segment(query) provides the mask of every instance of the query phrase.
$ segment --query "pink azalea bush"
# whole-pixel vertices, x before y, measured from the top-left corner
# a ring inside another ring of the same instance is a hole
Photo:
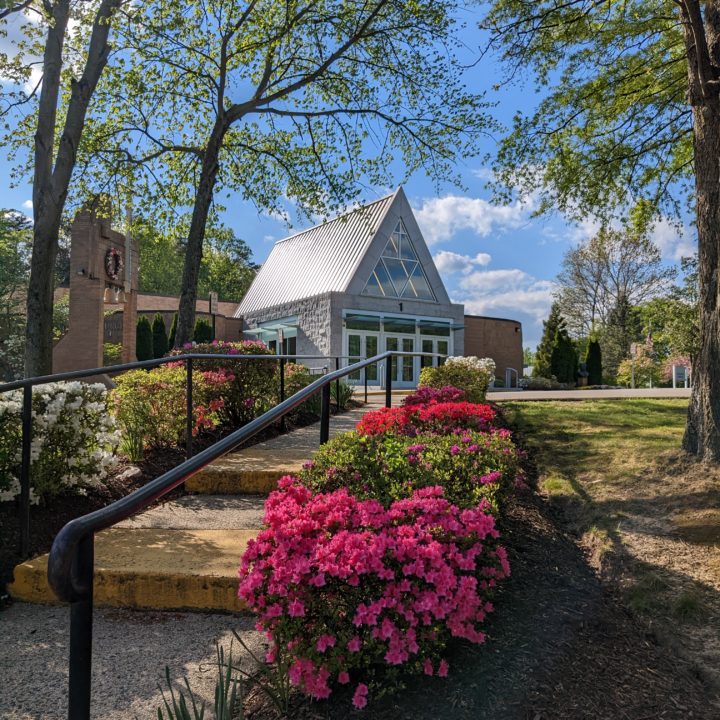
[[[439,485],[443,487],[447,498],[459,507],[470,507],[485,499],[496,509],[520,474],[519,462],[520,456],[507,430],[502,429],[487,433],[464,429],[442,435],[429,434],[410,437],[392,434],[364,436],[357,433],[347,433],[333,439],[322,447],[300,473],[300,480],[314,491],[325,492],[346,488],[359,498],[373,498],[387,506],[391,502],[410,496],[417,489]]]
[[[279,384],[279,366],[277,362],[269,359],[240,360],[226,359],[195,361],[194,367],[201,371],[223,373],[232,378],[223,394],[223,422],[235,427],[247,423],[276,404]],[[193,353],[231,355],[263,355],[274,356],[273,352],[262,342],[253,340],[249,341],[231,342],[215,340],[209,343],[188,343],[181,349],[172,351],[170,355]]]
[[[266,633],[271,644],[267,659],[288,668],[290,682],[314,698],[329,698],[334,685],[352,685],[354,706],[365,707],[372,689],[379,687],[383,670],[446,675],[449,666],[441,656],[448,638],[455,637],[481,644],[486,639],[481,626],[492,605],[488,599],[498,581],[510,574],[505,550],[496,544],[498,533],[486,502],[462,510],[445,499],[442,487],[425,487],[385,507],[377,500],[356,498],[344,488],[327,493],[316,493],[292,477],[284,477],[266,502],[265,529],[249,544],[241,563],[239,596],[258,617],[257,627]]]
[[[420,405],[426,405],[433,403],[459,402],[467,399],[466,392],[456,387],[446,385],[441,388],[437,388],[426,386],[419,387],[417,390],[409,394],[403,399],[402,403],[405,407]]]

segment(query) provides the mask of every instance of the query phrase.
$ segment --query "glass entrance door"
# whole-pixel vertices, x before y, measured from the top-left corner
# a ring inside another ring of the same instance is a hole
[[[449,343],[447,339],[443,338],[421,337],[421,352],[447,356],[449,353]],[[421,367],[435,367],[444,363],[445,358],[439,357],[421,356],[420,361]]]
[[[415,368],[415,362],[416,358],[412,356],[392,357],[392,372],[393,386],[402,387],[415,387],[417,380]],[[390,351],[413,352],[415,348],[415,336],[385,335],[385,351]]]
[[[359,331],[352,331],[347,334],[346,352],[348,364],[352,364],[361,360],[378,354],[378,333],[367,333]],[[375,385],[379,384],[379,373],[377,364],[373,364],[365,368],[350,374],[348,377],[348,383],[361,385],[367,381],[367,385]]]

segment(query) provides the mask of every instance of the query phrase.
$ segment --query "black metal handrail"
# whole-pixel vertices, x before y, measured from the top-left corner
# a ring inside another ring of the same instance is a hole
[[[330,384],[371,365],[385,361],[385,406],[391,407],[393,376],[392,358],[405,356],[446,357],[433,353],[388,351],[333,371],[319,378],[259,417],[127,496],[106,507],[70,521],[61,529],[53,542],[48,561],[48,580],[58,599],[71,603],[68,720],[90,720],[94,554],[94,534],[147,508],[152,502],[168,493],[206,466],[234,449],[317,393],[321,392],[320,445],[329,440],[330,402]]]
[[[239,360],[261,360],[279,362],[279,398],[282,403],[285,399],[285,366],[288,361],[309,360],[334,360],[336,370],[340,368],[340,360],[351,359],[355,356],[294,355],[223,353],[185,353],[183,354],[142,361],[138,361],[99,368],[84,369],[22,379],[0,385],[0,394],[22,389],[23,397],[21,420],[22,429],[21,440],[20,497],[19,509],[20,521],[20,554],[24,559],[29,553],[30,529],[30,458],[32,431],[32,388],[37,385],[105,375],[112,375],[136,369],[151,369],[166,364],[180,362],[185,364],[186,370],[186,460],[193,456],[193,375],[194,361]],[[284,431],[284,414],[280,419],[280,429]],[[339,403],[339,387],[336,387],[336,395]],[[365,389],[365,398],[367,401],[367,383]]]

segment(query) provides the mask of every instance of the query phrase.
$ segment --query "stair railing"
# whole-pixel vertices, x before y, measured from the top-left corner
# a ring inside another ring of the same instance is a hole
[[[384,362],[385,382],[385,407],[391,407],[393,379],[392,357],[446,357],[433,353],[388,351],[327,373],[265,413],[199,453],[192,455],[181,464],[123,498],[106,507],[70,521],[60,531],[53,542],[48,561],[48,579],[51,587],[59,599],[70,604],[70,630],[68,720],[90,720],[92,647],[94,556],[94,534],[146,509],[152,502],[168,493],[208,465],[237,447],[283,417],[317,393],[321,393],[320,445],[329,440],[331,383],[374,364]],[[58,375],[21,381],[0,387],[0,391],[22,387],[31,396],[31,385],[56,380]],[[136,367],[137,362],[129,365],[64,374],[63,380]],[[225,356],[188,354],[170,360],[190,360],[204,358],[221,359]],[[163,363],[156,361],[145,361],[141,366],[150,367]],[[230,360],[245,359],[253,356],[230,355]],[[279,356],[256,356],[268,360]]]
[[[15,390],[22,390],[20,490],[19,515],[20,519],[20,554],[22,558],[28,558],[30,547],[30,463],[32,432],[32,390],[35,386],[48,383],[96,377],[104,375],[114,375],[131,370],[140,369],[151,369],[169,363],[184,362],[186,370],[186,459],[193,456],[193,371],[195,362],[224,360],[243,361],[266,361],[279,363],[279,398],[282,403],[285,399],[285,367],[288,361],[292,362],[310,360],[334,360],[337,368],[342,359],[349,359],[349,356],[298,355],[185,353],[185,354],[97,368],[80,370],[17,380],[0,385],[0,395]],[[280,430],[285,430],[283,414],[280,420]]]

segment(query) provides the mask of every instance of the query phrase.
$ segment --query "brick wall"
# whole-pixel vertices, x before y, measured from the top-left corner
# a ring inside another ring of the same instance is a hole
[[[464,352],[465,356],[491,357],[496,363],[496,376],[504,381],[506,367],[514,368],[522,377],[523,361],[522,332],[521,322],[512,320],[466,315],[464,319],[465,327],[465,343]]]

